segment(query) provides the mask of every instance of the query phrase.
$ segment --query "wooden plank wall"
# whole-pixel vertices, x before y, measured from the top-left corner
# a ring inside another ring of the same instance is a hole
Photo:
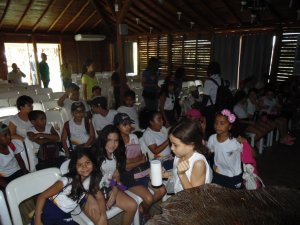
[[[113,71],[113,42],[109,40],[98,42],[75,42],[73,36],[63,35],[47,35],[39,34],[35,35],[25,34],[0,34],[0,78],[6,80],[7,78],[7,68],[5,54],[4,43],[8,42],[13,43],[57,43],[61,44],[61,53],[62,59],[66,59],[72,65],[73,73],[81,73],[83,63],[89,58],[94,59],[97,67],[96,72],[109,71]]]

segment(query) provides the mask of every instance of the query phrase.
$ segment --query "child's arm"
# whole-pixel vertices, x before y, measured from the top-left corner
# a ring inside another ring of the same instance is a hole
[[[63,95],[59,98],[57,102],[58,106],[63,107],[64,107],[64,103],[65,99],[67,99],[69,95],[69,90],[65,90],[67,91],[63,94],[65,95]]]
[[[69,157],[70,154],[69,149],[67,143],[68,136],[67,133],[66,128],[64,127],[62,132],[61,139],[62,145],[65,152],[66,157]]]
[[[34,225],[40,225],[42,224],[41,217],[45,203],[48,198],[53,196],[60,192],[63,188],[63,182],[59,181],[58,181],[50,187],[39,195],[37,199],[35,211],[35,218]]]
[[[11,139],[17,139],[23,141],[24,141],[24,137],[21,136],[16,133],[16,127],[17,129],[16,125],[11,122],[10,121],[8,126],[10,131],[11,137]]]
[[[20,154],[20,153],[16,154],[15,153],[15,157],[21,169],[24,173],[28,173],[27,169],[26,168],[25,164]]]
[[[90,119],[89,122],[89,138],[85,144],[84,143],[84,147],[90,147],[94,141],[95,139],[95,131],[92,123]]]
[[[169,144],[169,139],[167,139],[160,145],[153,144],[151,145],[147,146],[151,151],[152,153],[156,155],[157,154],[158,154],[164,150]]]
[[[203,160],[199,160],[195,162],[193,167],[192,170],[190,181],[188,179],[185,172],[189,169],[189,162],[187,161],[183,161],[178,164],[177,168],[177,172],[182,185],[183,189],[187,189],[199,186],[205,183],[205,178],[206,170],[205,163]]]

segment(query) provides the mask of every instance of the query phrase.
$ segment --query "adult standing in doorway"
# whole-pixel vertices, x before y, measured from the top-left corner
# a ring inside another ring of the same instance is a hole
[[[9,83],[18,84],[22,83],[22,77],[24,77],[25,79],[26,76],[18,67],[16,63],[12,63],[12,71],[8,73],[7,79]]]
[[[42,61],[40,63],[39,61],[39,66],[40,78],[43,83],[44,88],[48,88],[48,87],[50,80],[50,76],[48,63],[46,62],[47,60],[47,55],[45,53],[41,53],[41,57]]]
[[[69,87],[72,82],[71,76],[72,74],[72,69],[70,64],[65,60],[64,59],[63,65],[62,63],[60,70],[61,68],[61,76],[63,84],[65,90]]]
[[[148,110],[157,110],[158,106],[158,96],[159,92],[158,79],[158,75],[159,61],[156,57],[151,57],[148,62],[147,68],[143,71],[142,77],[142,81],[143,91],[142,95],[144,99],[145,105]]]
[[[98,82],[95,76],[95,72],[96,66],[93,59],[88,59],[83,65],[82,70],[82,74],[81,81],[82,85],[83,97],[84,100],[88,100],[92,98],[92,89],[93,87],[98,85]]]

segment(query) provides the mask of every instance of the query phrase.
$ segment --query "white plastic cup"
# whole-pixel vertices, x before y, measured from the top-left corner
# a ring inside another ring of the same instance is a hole
[[[162,166],[160,161],[158,160],[152,160],[151,163],[151,185],[154,187],[158,187],[162,186]]]

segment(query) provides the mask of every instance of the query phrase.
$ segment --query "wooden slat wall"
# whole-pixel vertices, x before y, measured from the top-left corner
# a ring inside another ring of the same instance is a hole
[[[91,58],[95,60],[97,67],[97,72],[108,71],[113,70],[113,46],[110,41],[94,42],[75,42],[72,36],[48,35],[35,35],[34,38],[37,43],[61,43],[61,51],[62,59],[67,59],[72,66],[73,73],[81,73],[82,65],[86,59]],[[7,34],[2,36],[0,40],[0,50],[4,55],[4,42],[17,43],[32,43],[32,38],[28,35],[21,35]],[[0,63],[0,78],[7,79],[7,69],[6,64]],[[6,61],[1,58],[1,62]]]

